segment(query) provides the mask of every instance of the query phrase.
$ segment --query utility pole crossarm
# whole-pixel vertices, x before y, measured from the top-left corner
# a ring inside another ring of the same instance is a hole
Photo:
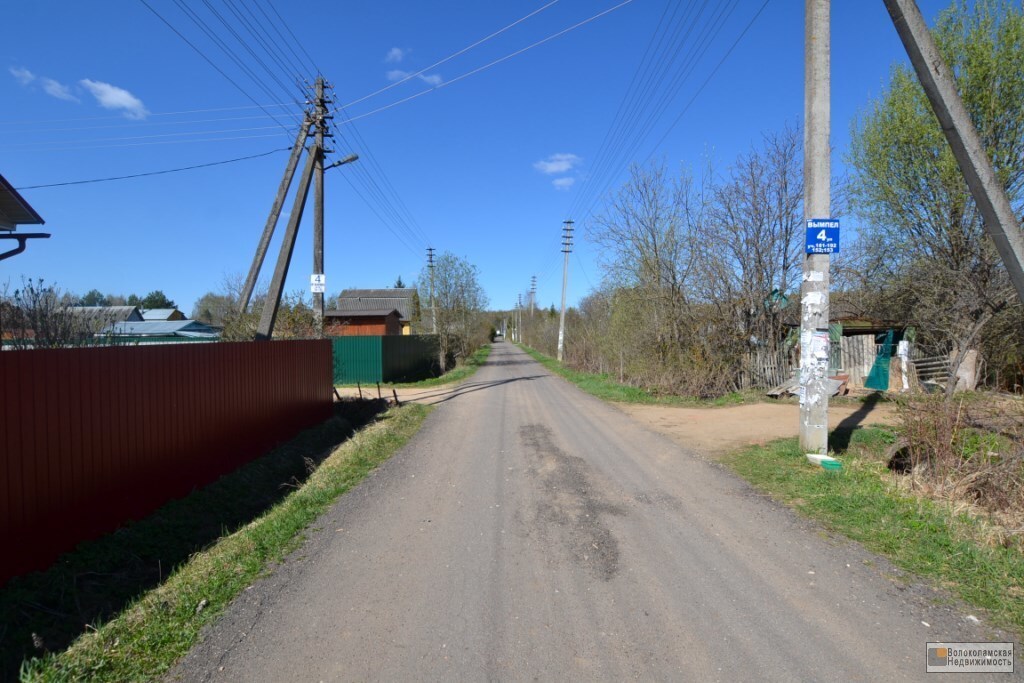
[[[991,162],[958,92],[953,78],[914,0],[883,0],[959,166],[984,221],[984,225],[1008,271],[1019,298],[1024,302],[1024,238],[1004,187],[998,180]]]

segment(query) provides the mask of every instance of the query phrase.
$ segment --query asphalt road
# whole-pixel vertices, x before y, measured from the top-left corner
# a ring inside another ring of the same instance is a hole
[[[261,681],[566,680],[780,681],[931,680],[925,673],[926,641],[988,641],[1000,635],[964,620],[967,613],[855,545],[835,538],[764,498],[728,472],[635,423],[621,411],[588,396],[543,369],[513,345],[497,343],[488,362],[467,385],[442,397],[419,435],[321,518],[301,551],[241,595],[169,677],[173,680]]]

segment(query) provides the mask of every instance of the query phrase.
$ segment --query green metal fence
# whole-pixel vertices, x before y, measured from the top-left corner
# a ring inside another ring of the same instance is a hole
[[[437,337],[433,335],[396,336],[356,336],[332,338],[334,378],[334,384],[374,383],[379,382],[408,382],[417,381],[438,375],[438,346]]]

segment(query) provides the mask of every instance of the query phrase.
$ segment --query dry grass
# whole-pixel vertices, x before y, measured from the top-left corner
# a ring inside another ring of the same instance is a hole
[[[1011,397],[977,394],[946,401],[943,397],[921,396],[910,398],[900,403],[901,438],[896,458],[904,474],[894,474],[895,484],[904,492],[943,502],[960,518],[973,520],[972,528],[963,530],[982,543],[1024,550],[1024,401]]]

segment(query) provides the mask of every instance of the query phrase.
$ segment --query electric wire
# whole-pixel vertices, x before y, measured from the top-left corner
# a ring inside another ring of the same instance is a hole
[[[298,40],[291,28],[269,0],[265,0],[266,4],[270,8],[296,44],[308,60],[309,64],[313,67],[312,71],[319,75],[322,73],[306,49],[302,42]]]
[[[294,50],[289,42],[278,28],[277,23],[283,23],[283,21],[278,14],[278,22],[276,22],[269,17],[258,0],[254,0],[253,3],[256,8],[263,16],[269,25],[279,37],[281,44],[282,42],[300,66],[297,72],[302,73],[306,67],[301,65],[302,60]]]
[[[289,129],[275,117],[243,88],[222,69],[214,63],[211,59],[158,12],[145,0],[138,0],[190,47],[246,97],[272,119],[287,133]]]
[[[485,43],[556,4],[560,0],[552,0],[545,5],[481,39],[416,72],[409,74],[405,77],[349,103],[345,106],[350,107],[376,96],[411,80]]]
[[[14,189],[21,191],[36,189],[57,187],[88,184],[146,177],[180,172],[217,166],[229,164],[268,156],[284,151],[290,151],[291,148],[280,148],[257,154],[213,162],[169,169],[118,176],[54,183],[23,186]]]
[[[706,52],[717,37],[736,7],[738,0],[734,0],[730,3],[718,4],[715,12],[698,33],[697,39],[691,44],[689,38],[696,28],[708,3],[703,4],[700,11],[690,20],[684,34],[679,38],[682,25],[677,27],[671,41],[677,47],[670,54],[659,57],[657,61],[670,65],[677,65],[669,77],[669,66],[649,76],[642,90],[635,99],[621,128],[621,134],[613,137],[613,141],[604,157],[605,164],[585,183],[583,190],[577,194],[570,213],[576,215],[583,206],[592,205],[592,199],[602,197],[617,176],[626,158],[642,144]],[[690,45],[680,61],[678,57],[684,44]],[[665,83],[666,78],[671,78],[670,82]]]
[[[765,0],[713,68],[676,117],[641,163],[646,163],[660,146],[711,81],[763,12],[771,0]],[[583,213],[582,220],[587,220],[603,193],[614,179],[613,177],[605,186],[601,193],[596,194]]]
[[[262,68],[286,95],[290,94],[290,87],[284,83],[275,71],[270,68],[267,64],[222,15],[213,5],[209,0],[201,0],[208,9],[246,51]],[[301,103],[296,102],[301,108]]]
[[[382,106],[369,112],[352,117],[352,122],[389,109],[422,96],[449,86],[464,79],[486,70],[568,33],[594,21],[633,2],[633,0],[624,0],[618,4],[545,38],[456,77],[387,105]],[[342,107],[349,107],[348,103]]]
[[[97,142],[111,142],[187,136],[247,132],[276,129],[278,126],[261,126],[253,127],[195,131],[189,131],[136,136],[126,136],[99,138],[94,138],[86,140],[58,141],[45,141],[26,143],[19,143],[0,146],[5,149],[31,148],[35,149],[40,147],[68,145],[85,144]]]
[[[191,8],[182,0],[172,0],[193,24],[202,32],[251,80],[271,99],[275,99],[274,94],[266,85],[235,52],[230,46],[216,34],[195,10]]]

